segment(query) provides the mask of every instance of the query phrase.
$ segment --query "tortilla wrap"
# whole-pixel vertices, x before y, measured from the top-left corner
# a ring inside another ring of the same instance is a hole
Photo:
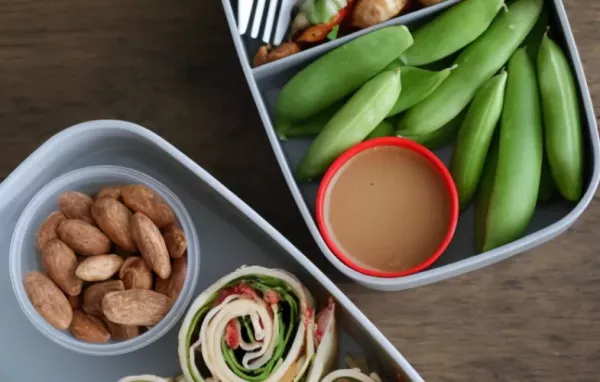
[[[187,312],[179,333],[179,346],[178,350],[181,368],[186,379],[190,382],[217,380],[221,382],[318,382],[330,370],[337,355],[337,334],[335,322],[335,306],[332,300],[322,312],[315,316],[315,301],[306,288],[292,275],[285,271],[257,266],[249,266],[241,268],[217,281],[199,296],[195,300]]]
[[[329,374],[320,381],[322,382],[347,381],[370,382],[381,382],[381,380],[377,374],[373,373],[369,375],[362,373],[360,369],[356,368],[354,369],[347,369],[337,370]]]

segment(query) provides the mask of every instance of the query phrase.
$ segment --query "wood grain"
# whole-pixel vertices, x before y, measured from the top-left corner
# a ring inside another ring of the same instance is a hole
[[[215,175],[339,281],[342,287],[429,381],[598,381],[600,373],[600,260],[597,247],[600,242],[597,227],[600,222],[600,204],[597,198],[571,230],[557,239],[529,253],[446,282],[397,293],[375,293],[342,279],[323,259],[305,227],[284,182],[265,135],[232,46],[220,3],[194,0],[63,0],[45,1],[19,0],[0,2],[0,176],[5,177],[42,142],[65,127],[89,119],[114,118],[132,121],[153,129]],[[565,0],[594,100],[600,103],[600,2],[592,0]]]

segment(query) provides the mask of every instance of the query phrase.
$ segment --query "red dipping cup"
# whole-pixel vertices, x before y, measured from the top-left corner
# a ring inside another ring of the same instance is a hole
[[[458,221],[459,211],[459,201],[455,184],[447,168],[439,158],[427,148],[411,140],[399,137],[384,137],[365,141],[350,148],[334,161],[327,171],[322,180],[318,190],[316,205],[316,215],[318,227],[323,238],[331,251],[347,266],[358,272],[369,276],[385,278],[394,278],[409,275],[426,269],[439,259],[450,243],[454,235]],[[437,250],[423,262],[409,269],[397,272],[386,272],[368,269],[358,265],[340,250],[330,234],[325,217],[325,207],[329,193],[329,189],[336,174],[346,165],[348,161],[364,151],[378,147],[386,146],[393,146],[409,150],[420,155],[429,163],[439,176],[449,197],[450,205],[450,217],[447,232]]]

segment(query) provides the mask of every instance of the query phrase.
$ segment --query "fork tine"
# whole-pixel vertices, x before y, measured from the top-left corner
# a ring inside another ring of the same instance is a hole
[[[262,21],[265,5],[265,0],[258,0],[253,22],[251,33],[251,37],[254,38],[258,37],[259,32]]]
[[[280,45],[287,30],[291,19],[291,14],[293,6],[295,2],[294,0],[282,0],[281,8],[279,14],[275,36],[273,43],[275,45]]]
[[[238,0],[238,28],[240,35],[244,35],[246,33],[249,23],[253,4],[255,0]]]
[[[262,37],[263,42],[268,43],[271,36],[272,31],[274,22],[275,14],[278,2],[278,0],[270,0],[269,5],[266,22],[265,23],[265,28],[263,34],[263,39]]]

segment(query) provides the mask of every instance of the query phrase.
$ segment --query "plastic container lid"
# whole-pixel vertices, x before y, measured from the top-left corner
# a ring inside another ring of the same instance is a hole
[[[55,179],[39,191],[25,208],[16,225],[10,247],[9,262],[11,281],[17,299],[23,311],[35,327],[47,337],[66,348],[86,355],[115,355],[128,353],[146,346],[160,338],[174,326],[185,312],[194,292],[199,272],[200,254],[198,239],[192,220],[182,203],[170,190],[154,179],[140,172],[128,168],[115,166],[93,166],[70,172]],[[90,343],[76,339],[67,331],[61,331],[53,327],[38,314],[26,294],[23,284],[24,275],[31,271],[42,271],[40,252],[35,247],[37,230],[50,213],[58,210],[58,200],[61,193],[67,191],[77,191],[92,195],[106,185],[145,184],[158,193],[173,210],[179,224],[184,231],[187,241],[188,266],[184,287],[169,313],[156,325],[144,333],[132,339],[121,341],[110,341],[106,343]]]

